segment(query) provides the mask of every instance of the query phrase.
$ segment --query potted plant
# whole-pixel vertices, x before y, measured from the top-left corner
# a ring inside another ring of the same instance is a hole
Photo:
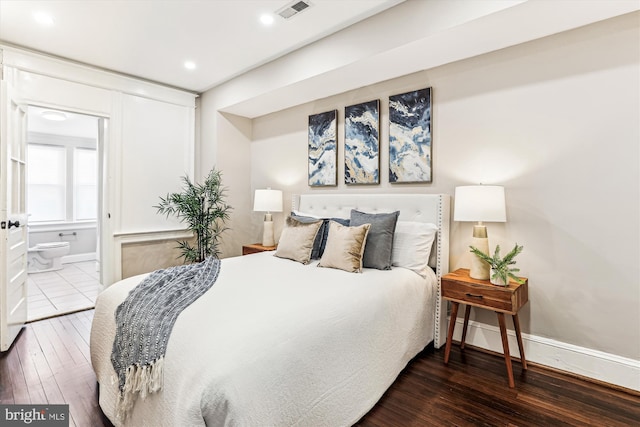
[[[521,271],[517,268],[510,267],[515,264],[515,257],[523,251],[523,246],[518,246],[517,242],[512,250],[502,258],[500,256],[500,246],[497,245],[493,256],[489,256],[473,246],[470,246],[471,252],[489,264],[490,268],[490,282],[495,285],[506,286],[509,284],[509,278],[510,278],[519,283],[525,282],[514,274]]]
[[[221,173],[213,168],[202,184],[192,183],[188,176],[181,177],[184,184],[182,192],[178,193],[170,193],[164,198],[160,197],[160,204],[154,207],[162,214],[174,215],[182,222],[186,223],[195,236],[195,245],[187,241],[180,241],[178,247],[185,262],[200,262],[209,256],[219,257],[219,237],[227,228],[223,225],[229,217],[229,212],[232,208],[224,202],[226,189],[222,186]]]

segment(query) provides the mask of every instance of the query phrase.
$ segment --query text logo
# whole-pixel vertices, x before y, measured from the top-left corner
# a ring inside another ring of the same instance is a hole
[[[46,427],[69,427],[69,404],[45,405],[17,405],[0,405],[0,425],[4,427],[23,426]]]

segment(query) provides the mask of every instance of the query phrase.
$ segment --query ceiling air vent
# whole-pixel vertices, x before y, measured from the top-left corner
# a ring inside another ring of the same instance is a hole
[[[277,14],[286,19],[288,19],[301,12],[305,10],[311,6],[311,4],[309,1],[295,0],[282,8],[276,11],[276,15]]]

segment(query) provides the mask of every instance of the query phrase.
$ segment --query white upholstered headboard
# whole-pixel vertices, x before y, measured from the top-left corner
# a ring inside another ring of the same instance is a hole
[[[440,286],[441,277],[448,272],[449,264],[449,233],[450,211],[450,196],[446,194],[332,194],[306,194],[293,196],[292,209],[320,217],[332,217],[349,218],[351,209],[356,209],[368,213],[400,211],[399,220],[434,223],[438,226],[438,232],[430,265],[435,268],[438,279],[438,291],[435,318],[434,345],[437,349],[444,344],[446,339],[447,313],[442,298]]]

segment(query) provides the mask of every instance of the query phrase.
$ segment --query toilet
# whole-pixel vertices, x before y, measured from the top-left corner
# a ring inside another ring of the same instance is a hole
[[[61,258],[69,253],[70,249],[70,245],[69,242],[53,242],[51,243],[40,243],[33,247],[28,249],[28,273],[34,273],[59,270],[63,268]]]

